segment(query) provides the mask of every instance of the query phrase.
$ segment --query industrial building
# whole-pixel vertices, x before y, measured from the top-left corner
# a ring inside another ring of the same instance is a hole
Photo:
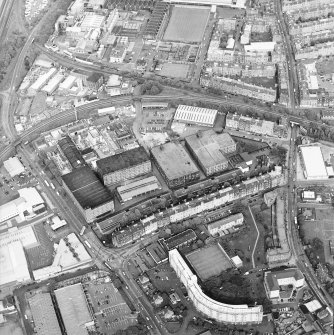
[[[139,147],[111,156],[101,159],[96,162],[99,175],[103,178],[104,184],[108,186],[114,184],[146,174],[152,171],[151,162],[148,155],[143,147]]]
[[[232,215],[228,217],[222,219],[208,224],[208,230],[211,235],[214,235],[219,234],[220,236],[224,235],[229,232],[227,231],[230,229],[241,226],[244,222],[244,218],[242,213],[237,213],[239,214]]]
[[[37,335],[63,335],[60,328],[55,310],[50,293],[46,292],[36,292],[33,296],[28,299],[32,315],[34,322],[34,330]]]
[[[58,141],[58,146],[61,151],[65,156],[71,165],[73,169],[79,168],[85,165],[85,162],[81,155],[79,151],[72,140],[69,136],[67,136]]]
[[[43,87],[42,90],[42,91],[48,93],[46,94],[50,95],[58,88],[59,84],[63,81],[64,77],[64,75],[60,72],[62,71],[58,71],[58,73],[54,75],[52,79],[48,82],[48,84]]]
[[[151,151],[152,156],[165,180],[169,187],[174,188],[178,187],[183,186],[192,181],[199,179],[200,177],[199,171],[187,152],[180,143],[169,142],[152,148]]]
[[[49,71],[38,77],[38,79],[29,87],[28,92],[29,95],[34,95],[50,80],[57,71],[57,69],[53,67],[54,68],[49,69]]]
[[[175,113],[174,118],[174,122],[177,122],[202,126],[213,127],[217,116],[218,111],[216,110],[205,108],[191,106],[183,105],[179,105]]]
[[[216,132],[210,129],[210,130],[201,132],[187,137],[185,139],[187,147],[191,153],[206,175],[207,176],[226,170],[228,167],[228,160],[225,155],[236,151],[236,144],[228,133],[217,134]]]
[[[280,299],[281,297],[280,292],[282,291],[284,295],[284,286],[293,285],[294,289],[298,289],[303,287],[305,283],[304,277],[302,273],[299,269],[295,268],[291,268],[282,271],[266,272],[264,278],[264,285],[269,299]]]
[[[130,200],[136,197],[156,191],[156,190],[161,189],[161,187],[159,182],[155,176],[151,176],[151,177],[146,178],[132,182],[123,186],[118,187],[117,190],[121,202],[125,202]]]
[[[85,218],[87,222],[92,222],[99,216],[106,213],[114,211],[114,201],[109,191],[100,181],[93,171],[89,167],[85,166],[73,170],[72,172],[62,176],[64,188],[73,200],[82,214]]]
[[[302,166],[305,178],[309,180],[328,179],[328,174],[320,146],[314,145],[303,145],[299,147],[301,156]]]
[[[63,287],[54,291],[57,302],[64,324],[67,334],[76,335],[89,335],[89,330],[94,328],[94,322],[90,312],[86,298],[81,283]]]
[[[23,165],[20,161],[16,156],[12,157],[11,157],[3,163],[6,170],[12,178],[18,175],[19,175],[25,171],[25,169]]]
[[[171,266],[174,270],[182,283],[186,287],[189,297],[198,311],[208,317],[218,322],[221,322],[233,324],[248,324],[261,323],[263,318],[263,310],[261,305],[257,305],[253,307],[250,307],[246,305],[232,305],[221,303],[212,299],[205,295],[197,281],[197,276],[193,274],[189,267],[176,248],[169,252],[169,261]]]
[[[20,222],[32,217],[41,212],[46,210],[44,200],[35,188],[31,187],[29,188],[25,188],[18,190],[19,198],[17,198],[0,206],[0,223],[15,218]]]

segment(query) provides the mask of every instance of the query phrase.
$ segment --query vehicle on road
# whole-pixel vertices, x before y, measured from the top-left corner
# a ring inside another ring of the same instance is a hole
[[[91,249],[91,245],[86,239],[84,242],[88,247],[89,248]]]

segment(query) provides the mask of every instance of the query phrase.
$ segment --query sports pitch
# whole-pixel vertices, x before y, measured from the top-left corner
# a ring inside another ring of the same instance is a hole
[[[164,40],[179,42],[197,43],[202,41],[202,40],[208,20],[210,12],[210,9],[185,7],[179,6],[174,6],[171,17],[164,35]]]
[[[223,271],[232,267],[231,263],[229,259],[217,245],[211,245],[213,246],[206,247],[195,251],[187,255],[186,257],[202,281],[204,281],[213,276],[219,275]]]

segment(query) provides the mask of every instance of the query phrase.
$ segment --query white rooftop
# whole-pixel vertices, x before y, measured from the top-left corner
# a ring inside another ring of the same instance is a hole
[[[25,282],[31,280],[30,275],[25,254],[22,244],[19,242],[14,242],[7,245],[2,245],[0,248],[0,286],[15,282]]]
[[[253,51],[260,52],[266,52],[273,51],[275,47],[276,42],[252,42],[251,44],[243,46],[246,52],[255,52]]]
[[[8,160],[4,161],[4,166],[7,171],[10,175],[12,177],[13,177],[22,173],[26,170],[18,158],[14,156],[15,157],[10,157]]]
[[[173,120],[186,123],[191,123],[203,125],[212,127],[214,124],[217,114],[218,111],[216,110],[205,108],[191,106],[183,105],[179,105],[177,109]]]
[[[315,300],[310,301],[306,303],[305,304],[305,305],[309,311],[311,313],[312,313],[322,308],[322,306],[319,301],[314,299]]]
[[[304,167],[306,172],[306,177],[309,179],[326,179],[328,178],[327,171],[322,154],[321,149],[319,146],[300,146],[300,148],[302,155],[304,163]]]
[[[19,228],[15,227],[8,230],[8,232],[0,234],[0,248],[4,246],[6,246],[16,242],[20,242],[23,247],[27,248],[32,247],[38,244],[38,242],[33,229],[32,226],[26,226],[22,228]]]

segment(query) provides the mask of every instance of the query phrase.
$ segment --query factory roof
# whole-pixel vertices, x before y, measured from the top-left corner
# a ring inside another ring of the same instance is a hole
[[[148,155],[143,147],[138,147],[118,154],[101,159],[96,162],[98,168],[103,175],[128,168],[134,166],[141,164],[149,160]]]
[[[176,111],[174,118],[175,121],[179,121],[180,122],[198,124],[212,127],[214,124],[217,114],[218,111],[216,110],[205,108],[191,106],[183,105],[179,105]]]
[[[150,150],[152,154],[160,166],[167,178],[171,180],[185,176],[193,173],[197,173],[198,171],[197,167],[191,159],[189,155],[180,143],[169,142],[159,146],[154,147]]]
[[[85,165],[85,162],[76,146],[75,145],[72,140],[69,136],[65,136],[65,137],[58,141],[58,145],[66,157],[73,168],[75,169],[84,165]]]
[[[186,137],[186,141],[195,154],[199,160],[205,167],[209,167],[214,166],[221,163],[228,162],[223,152],[228,151],[228,147],[235,145],[235,144],[231,136],[227,133],[218,134],[210,129],[210,130],[202,132]]]
[[[302,155],[306,172],[307,176],[307,178],[311,179],[314,178],[324,178],[322,179],[328,178],[327,172],[323,157],[320,146],[314,146],[310,145],[312,146],[300,146],[300,148]]]
[[[44,334],[53,335],[61,335],[62,333],[58,322],[57,317],[51,297],[50,293],[44,293],[40,292],[29,298],[29,303],[31,310],[37,335],[46,335]]]
[[[84,335],[89,333],[85,325],[91,323],[92,319],[88,307],[84,292],[80,283],[68,286],[58,289],[54,291],[60,311],[67,333],[73,335]]]
[[[97,207],[112,200],[111,194],[109,192],[100,181],[92,170],[87,166],[72,170],[74,171],[67,174],[62,176],[63,181],[72,193],[83,209],[84,208],[92,208]]]

